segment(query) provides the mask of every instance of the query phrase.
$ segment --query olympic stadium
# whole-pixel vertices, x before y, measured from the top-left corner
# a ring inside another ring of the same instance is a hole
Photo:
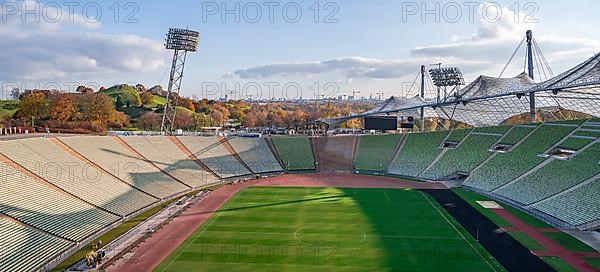
[[[135,135],[35,137],[0,141],[0,271],[349,271],[596,271],[600,270],[600,106],[600,53],[549,79],[535,83],[533,71],[534,53],[529,53],[530,70],[510,78],[479,76],[464,87],[455,69],[439,78],[440,70],[421,71],[423,83],[430,77],[437,86],[438,97],[392,97],[371,111],[337,118],[321,119],[319,123],[331,129],[350,119],[395,116],[413,128],[405,133],[321,136],[234,135],[214,136],[180,135]],[[535,52],[535,45],[527,38],[530,52]]]

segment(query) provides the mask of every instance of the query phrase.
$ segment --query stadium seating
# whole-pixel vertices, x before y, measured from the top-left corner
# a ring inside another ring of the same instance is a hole
[[[396,151],[400,139],[402,135],[398,134],[392,134],[390,135],[383,135],[379,136],[373,135],[368,135],[360,136],[358,140],[357,149],[355,156],[354,165],[355,170],[364,171],[362,170],[380,172],[386,170]]]
[[[407,135],[407,138],[401,148],[396,155],[389,168],[388,173],[394,175],[417,177],[426,167],[432,163],[442,150],[440,147],[443,141],[449,133],[446,131],[440,131],[438,132],[412,133]]]
[[[68,248],[73,245],[73,243],[55,236],[50,235],[13,221],[5,217],[0,216],[0,271],[20,272],[21,271],[38,271],[47,261],[52,259]]]
[[[504,153],[496,153],[493,157],[480,167],[471,172],[470,176],[466,179],[464,185],[488,191],[493,190],[517,178],[545,160],[546,159],[537,155],[544,152],[562,139],[575,129],[577,125],[551,124],[544,124],[539,127],[523,141],[514,147],[510,152]]]
[[[133,213],[158,201],[156,198],[144,193],[125,183],[88,165],[65,151],[55,144],[44,138],[33,138],[29,139],[0,142],[0,152],[24,168],[69,193],[77,196],[87,202],[123,216]]]
[[[189,187],[175,180],[162,172],[156,167],[141,158],[111,137],[103,136],[83,136],[79,137],[65,137],[59,138],[67,145],[78,152],[97,165],[118,177],[122,180],[138,188],[143,191],[160,198],[166,198],[189,190]]]
[[[589,138],[578,137],[574,136],[576,137],[571,137],[567,138],[557,146],[560,148],[568,149],[571,150],[578,150],[584,147],[593,141],[593,139]]]
[[[460,142],[470,133],[472,129],[455,129],[451,131],[445,141]]]
[[[591,222],[600,219],[600,197],[598,197],[598,192],[600,192],[600,180],[594,180],[570,191],[565,192],[555,197],[540,202],[533,205],[532,208],[550,215],[563,221],[576,226]]]
[[[598,164],[600,157],[600,144],[594,143],[569,160],[560,160],[556,159],[532,173],[492,192],[519,202],[523,204],[528,205],[551,196],[578,184],[600,173],[600,164]]]
[[[448,149],[440,159],[425,172],[420,176],[429,179],[438,180],[459,171],[468,173],[493,154],[490,149],[494,143],[496,143],[501,136],[497,136],[485,134],[476,134],[474,132],[468,135],[461,144],[455,149]]]
[[[537,127],[538,126],[529,126],[515,125],[508,131],[502,139],[500,139],[500,143],[509,145],[513,145],[516,144],[523,139]]]
[[[171,175],[180,181],[194,188],[218,182],[219,180],[215,175],[205,170],[197,163],[186,155],[175,143],[165,136],[123,136],[121,139],[152,163],[167,173]]]
[[[220,137],[210,137],[188,136],[179,136],[178,139],[203,163],[221,178],[229,178],[247,175],[253,174],[231,154],[222,143],[226,140]]]
[[[48,186],[19,171],[4,163],[0,163],[0,173],[1,177],[0,188],[0,213],[7,215],[20,221],[66,239],[74,241],[80,241],[112,223],[120,219],[120,217],[97,208],[57,189]]]
[[[315,170],[315,160],[308,137],[302,136],[289,137],[281,136],[274,136],[271,138],[280,159],[284,165],[284,167],[287,171],[306,170]]]
[[[271,151],[264,139],[259,137],[233,137],[228,139],[228,141],[240,157],[253,173],[281,172],[283,169]]]

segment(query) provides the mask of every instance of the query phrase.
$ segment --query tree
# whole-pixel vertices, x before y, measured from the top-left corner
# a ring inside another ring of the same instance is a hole
[[[76,90],[76,92],[84,94],[90,94],[94,92],[93,89],[90,88],[85,86],[78,86]]]
[[[61,94],[56,96],[56,97],[52,103],[50,111],[50,115],[52,119],[65,122],[71,120],[72,116],[76,111],[73,101],[70,94]]]
[[[249,111],[245,116],[242,122],[243,126],[248,127],[256,127],[258,123],[258,117],[255,111]]]
[[[135,85],[136,90],[141,93],[143,93],[147,91],[146,87],[142,84],[139,84]]]
[[[193,101],[189,99],[182,99],[183,101],[182,106],[190,110],[190,111],[194,111],[195,113],[195,107]]]
[[[83,115],[85,120],[90,121],[99,121],[103,123],[110,119],[115,111],[115,109],[112,100],[109,96],[99,93],[94,94],[87,94],[82,105],[83,109]]]
[[[153,104],[154,100],[154,97],[152,93],[148,92],[143,92],[140,96],[141,101],[143,106],[147,106],[148,105]]]
[[[211,113],[211,117],[216,125],[221,126],[223,125],[225,120],[223,112],[216,110]]]
[[[177,128],[182,128],[182,129],[191,127],[195,123],[190,113],[187,112],[182,110],[178,110],[175,118],[174,127]]]
[[[119,109],[123,107],[123,103],[120,96],[117,96],[115,104],[115,106],[118,110]]]
[[[48,113],[49,108],[46,102],[46,95],[41,92],[34,92],[23,96],[18,105],[18,109],[16,115],[17,117],[24,118],[32,118],[39,119],[45,117]]]
[[[159,127],[161,123],[161,119],[160,115],[154,112],[150,111],[146,112],[139,117],[138,122],[138,126],[143,129],[146,130],[151,130],[155,129]]]

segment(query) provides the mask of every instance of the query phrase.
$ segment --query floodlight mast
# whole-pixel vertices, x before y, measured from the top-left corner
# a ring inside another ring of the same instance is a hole
[[[161,134],[171,134],[175,125],[176,110],[183,74],[187,53],[197,51],[199,36],[199,32],[187,29],[172,28],[168,31],[165,48],[174,51],[166,100],[164,107],[161,128]]]

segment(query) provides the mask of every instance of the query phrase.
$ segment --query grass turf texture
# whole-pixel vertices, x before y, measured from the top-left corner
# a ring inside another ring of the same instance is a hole
[[[576,270],[558,257],[550,256],[542,256],[541,259],[548,264],[557,271],[560,272],[575,272],[578,270]]]
[[[596,258],[588,257],[583,259],[591,266],[598,270],[600,270],[600,258]]]
[[[562,232],[545,232],[544,235],[566,249],[572,252],[596,252],[594,249],[582,242],[570,235],[566,233]]]
[[[361,189],[274,187],[250,187],[237,194],[158,266],[155,271],[210,271],[214,270],[233,271],[410,271],[498,271],[504,270],[468,233],[431,198],[418,190],[402,189]]]

